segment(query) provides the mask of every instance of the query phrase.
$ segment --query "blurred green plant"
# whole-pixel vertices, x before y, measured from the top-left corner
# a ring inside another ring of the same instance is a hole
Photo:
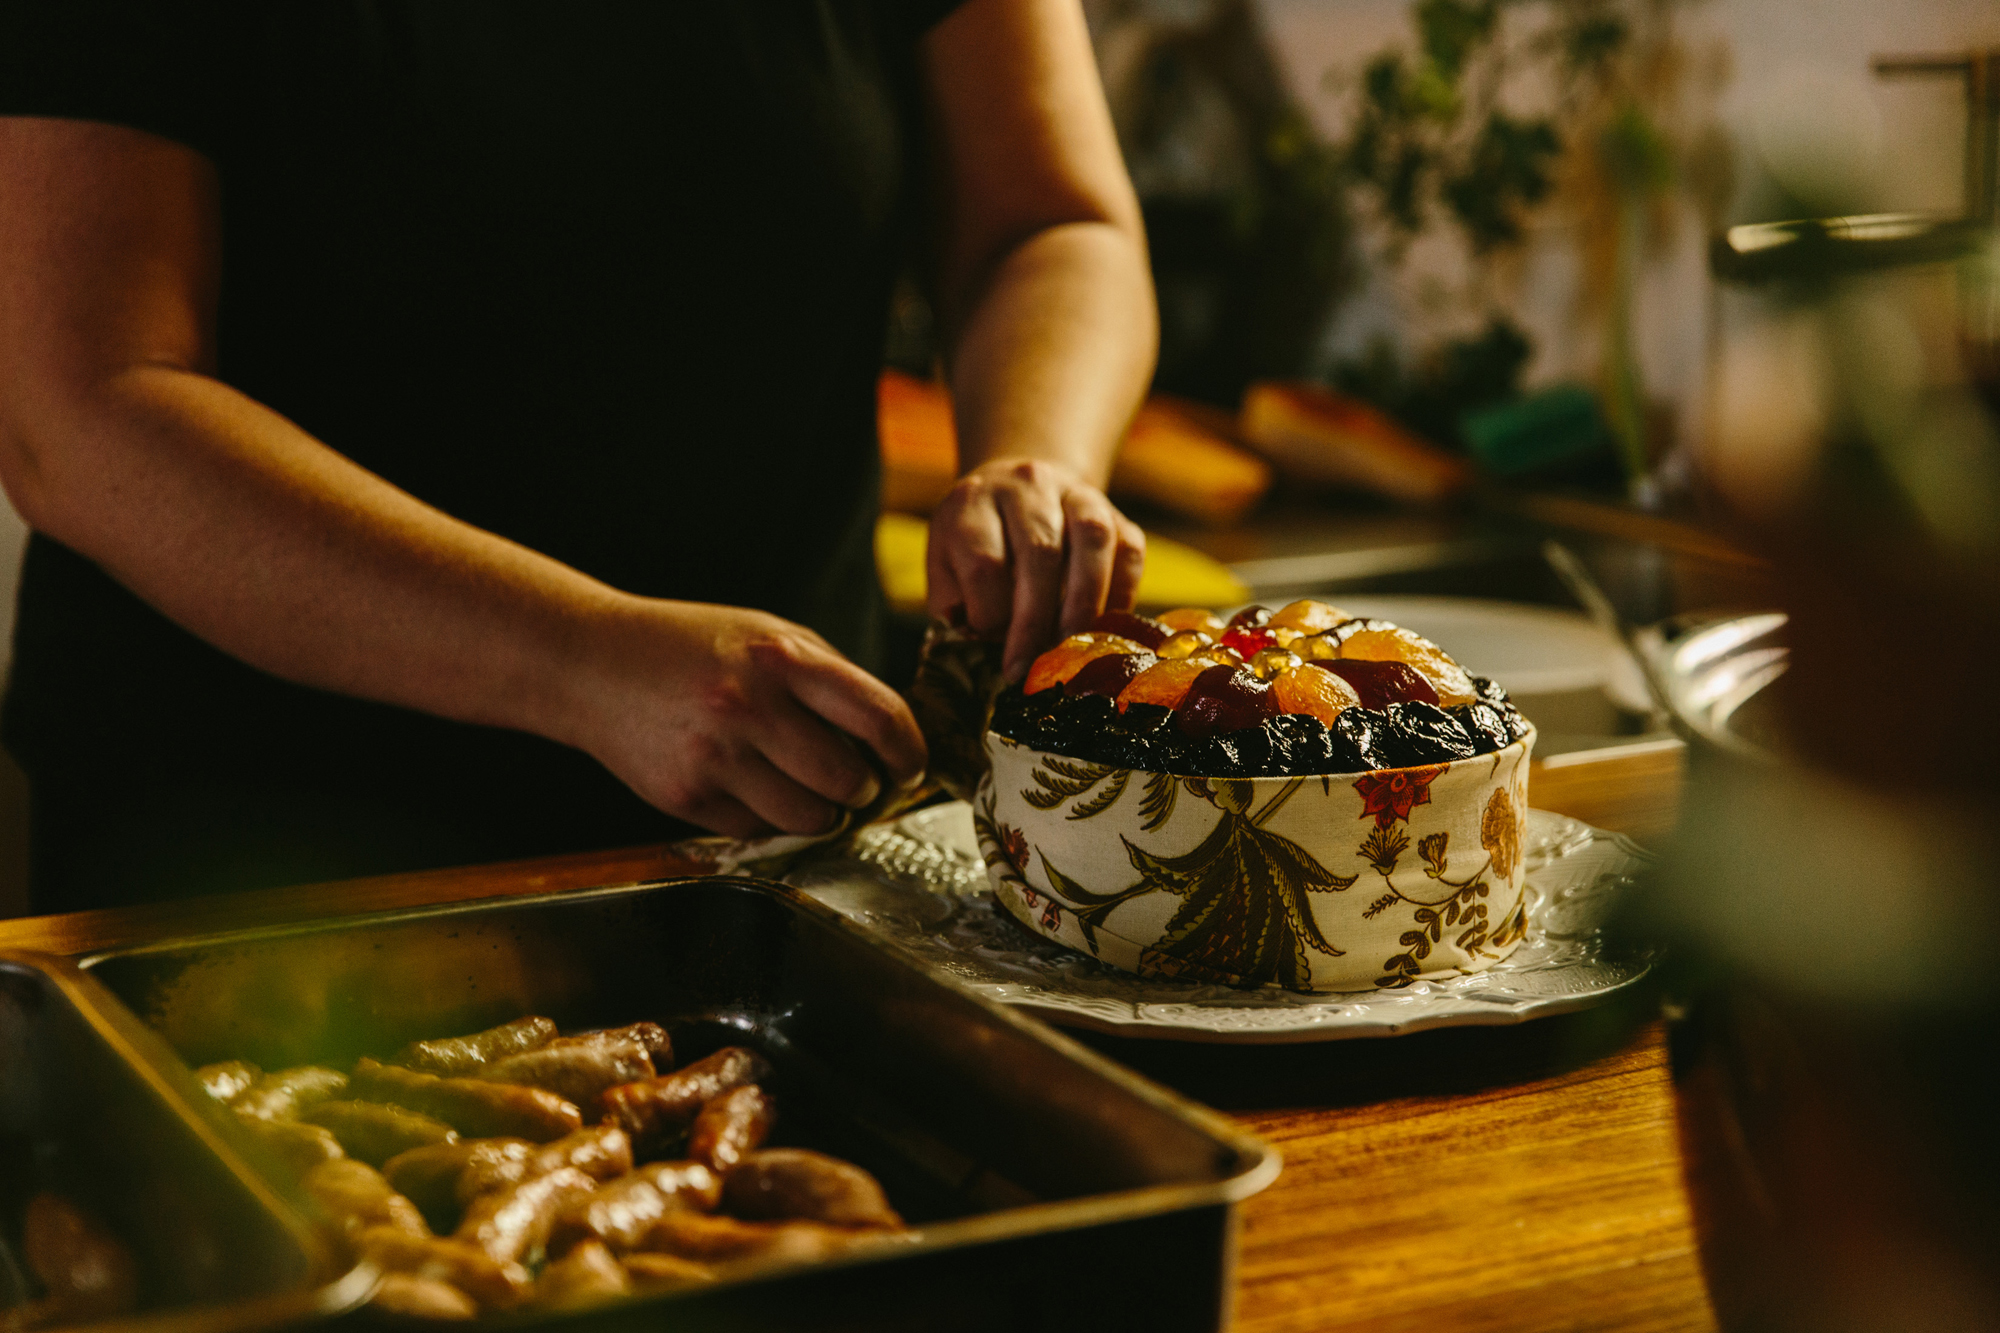
[[[1383,262],[1400,266],[1411,242],[1442,227],[1457,229],[1479,270],[1522,243],[1536,213],[1563,198],[1580,224],[1587,301],[1604,319],[1604,355],[1599,390],[1628,484],[1648,468],[1647,402],[1632,339],[1634,290],[1641,257],[1665,230],[1663,205],[1682,181],[1685,150],[1664,123],[1687,66],[1673,28],[1674,12],[1699,0],[1413,0],[1414,50],[1390,49],[1367,60],[1353,84],[1356,102],[1348,136],[1335,148],[1356,200],[1376,216],[1389,234]],[[1463,414],[1517,396],[1531,348],[1477,281],[1486,329],[1420,353],[1406,372],[1386,342],[1334,370],[1331,380],[1374,401],[1440,442],[1458,444]],[[1466,363],[1510,368],[1510,377],[1498,384],[1490,373],[1453,373]],[[1542,92],[1537,110],[1510,103],[1525,88]],[[1520,354],[1496,358],[1496,351],[1517,346]]]

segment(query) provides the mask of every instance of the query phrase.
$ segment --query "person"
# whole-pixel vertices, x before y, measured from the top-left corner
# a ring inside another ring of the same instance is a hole
[[[41,912],[659,840],[690,830],[815,833],[924,764],[923,738],[878,666],[873,393],[892,282],[906,254],[921,257],[947,339],[963,475],[931,524],[931,608],[1000,639],[1017,675],[1044,640],[1132,600],[1144,539],[1101,491],[1112,453],[1149,380],[1157,331],[1141,227],[1075,0],[759,0],[693,7],[624,0],[0,0],[0,479],[30,528],[3,738],[30,778],[31,897]]]

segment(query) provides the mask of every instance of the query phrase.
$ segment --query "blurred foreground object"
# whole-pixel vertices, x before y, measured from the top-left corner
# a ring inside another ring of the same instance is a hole
[[[1204,524],[1225,526],[1240,519],[1262,499],[1272,483],[1269,465],[1228,439],[1228,414],[1170,397],[1154,396],[1141,407],[1116,458],[1108,490],[1116,498],[1138,500]],[[891,369],[883,372],[878,382],[878,421],[883,463],[882,506],[886,511],[927,515],[943,498],[957,479],[958,452],[950,393],[945,386]]]
[[[2000,1140],[1992,1131],[2000,1071],[1988,1054],[2000,1025],[2000,719],[1988,702],[2000,632],[2000,436],[1980,348],[1992,346],[1991,298],[2000,249],[1982,220],[1878,214],[1732,229],[1713,250],[1718,277],[1760,281],[1720,358],[1714,430],[1701,465],[1741,539],[1772,559],[1790,664],[1775,682],[1777,745],[1717,746],[1691,718],[1690,778],[1680,834],[1650,895],[1651,931],[1675,943],[1673,1048],[1685,1161],[1711,1294],[1725,1329],[1841,1333],[1918,1329],[2000,1330]]]
[[[1353,487],[1410,503],[1435,503],[1459,493],[1471,482],[1471,471],[1465,461],[1409,433],[1385,414],[1361,401],[1309,383],[1259,382],[1246,390],[1240,420],[1243,438],[1273,462],[1288,477],[1311,484]]]
[[[1136,595],[1139,610],[1162,609],[1178,606],[1229,607],[1249,601],[1250,591],[1225,565],[1191,547],[1148,532],[1146,566]],[[877,571],[892,609],[901,615],[918,616],[925,614],[927,589],[925,559],[928,536],[928,521],[907,514],[885,513],[879,517],[876,530]]]

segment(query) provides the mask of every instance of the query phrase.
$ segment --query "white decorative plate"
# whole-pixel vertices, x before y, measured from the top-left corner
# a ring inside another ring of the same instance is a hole
[[[921,810],[896,822],[864,830],[845,854],[800,866],[785,880],[935,965],[989,998],[1023,1008],[1048,1021],[1126,1036],[1234,1043],[1291,1043],[1398,1034],[1444,1026],[1510,1024],[1593,1005],[1643,977],[1650,960],[1615,956],[1604,948],[1602,926],[1614,901],[1648,857],[1629,840],[1560,815],[1530,810],[1525,855],[1530,930],[1514,954],[1484,972],[1413,984],[1403,989],[1311,995],[1269,988],[1254,991],[1138,977],[1041,938],[1009,918],[993,899],[966,802],[953,802]]]

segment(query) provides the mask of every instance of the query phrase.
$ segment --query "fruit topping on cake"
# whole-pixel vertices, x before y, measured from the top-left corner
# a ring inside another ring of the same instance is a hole
[[[1301,599],[1275,611],[1254,605],[1225,620],[1206,610],[1187,608],[1152,617],[1126,612],[1106,613],[1088,631],[1068,637],[1036,659],[1023,685],[1004,691],[993,713],[992,730],[1032,748],[1122,767],[1199,776],[1259,776],[1342,773],[1448,762],[1502,749],[1527,733],[1528,724],[1494,683],[1469,674],[1430,640],[1385,620],[1356,618],[1327,603]]]

